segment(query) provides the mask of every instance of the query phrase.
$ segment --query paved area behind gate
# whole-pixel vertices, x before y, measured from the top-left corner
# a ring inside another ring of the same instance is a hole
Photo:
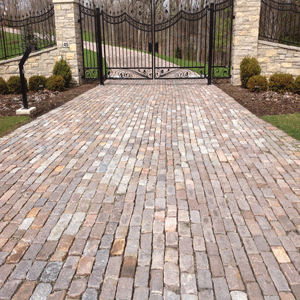
[[[0,299],[138,299],[206,299],[226,299],[281,300],[300,299],[300,216],[300,143],[253,115],[216,87],[203,85],[200,81],[174,81],[112,82],[100,86],[27,124],[0,140]]]

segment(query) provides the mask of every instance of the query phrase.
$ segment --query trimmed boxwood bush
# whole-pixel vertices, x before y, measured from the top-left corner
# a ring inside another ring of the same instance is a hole
[[[16,94],[20,94],[22,90],[21,89],[21,81],[20,76],[11,76],[8,80],[7,82],[7,86],[10,92]],[[28,90],[28,86],[26,78],[25,77],[26,90]]]
[[[269,81],[269,86],[270,90],[280,93],[289,92],[289,91],[293,91],[293,87],[294,79],[292,75],[290,74],[278,73],[274,73],[276,74],[271,75]]]
[[[251,92],[254,92],[255,90],[255,86],[259,86],[258,91],[266,91],[268,86],[268,82],[266,77],[261,75],[256,75],[254,76],[253,76],[248,80],[247,87]]]
[[[0,94],[8,94],[9,92],[7,85],[5,81],[1,76],[0,79]]]
[[[298,76],[297,76],[293,84],[293,88],[294,92],[300,95],[300,75]]]
[[[53,75],[61,75],[65,81],[65,87],[68,87],[70,83],[72,78],[72,74],[71,69],[68,63],[64,59],[60,59],[57,63],[56,61],[53,71]]]
[[[60,75],[53,75],[48,78],[47,77],[46,84],[46,89],[53,91],[63,91],[65,88],[65,82],[64,78]]]
[[[29,78],[29,90],[35,92],[36,92],[40,89],[40,85],[44,86],[45,88],[46,78],[45,76],[34,75]]]
[[[241,61],[240,66],[240,72],[241,84],[244,89],[245,87],[246,89],[248,80],[253,76],[258,75],[260,75],[261,71],[261,69],[256,58],[248,56],[247,56]]]

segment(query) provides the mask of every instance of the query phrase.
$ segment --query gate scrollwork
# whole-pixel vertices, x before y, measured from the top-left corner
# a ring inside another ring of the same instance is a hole
[[[80,20],[84,52],[84,78],[98,78],[101,70],[102,79],[148,79],[207,78],[210,83],[212,78],[227,78],[231,76],[231,51],[233,0],[216,0],[216,4],[206,4],[207,0],[199,1],[186,1],[183,6],[181,1],[163,0],[94,0],[102,1],[98,9],[87,6],[80,5]]]

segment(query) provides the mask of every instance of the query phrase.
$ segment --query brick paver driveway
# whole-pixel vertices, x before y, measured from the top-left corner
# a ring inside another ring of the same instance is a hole
[[[1,220],[0,247],[0,299],[7,299],[114,299],[248,299],[300,299],[300,217],[300,144],[253,115],[216,87],[194,82],[147,81],[142,83],[131,82],[123,83],[108,82],[104,87],[99,86],[63,106],[48,113],[0,140],[0,212]]]

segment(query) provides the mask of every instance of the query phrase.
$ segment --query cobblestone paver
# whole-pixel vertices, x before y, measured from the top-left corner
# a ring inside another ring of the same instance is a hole
[[[89,299],[157,299],[192,300],[196,299],[239,300],[250,299],[285,300],[300,299],[300,143],[253,115],[216,87],[203,85],[198,81],[133,82],[111,82],[96,88],[20,128],[0,140],[0,299]]]

